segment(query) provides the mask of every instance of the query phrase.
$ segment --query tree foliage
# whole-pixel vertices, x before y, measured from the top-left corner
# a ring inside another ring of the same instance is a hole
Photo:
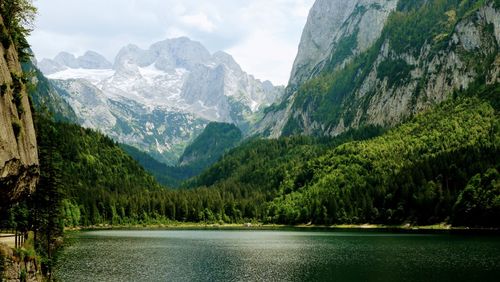
[[[12,41],[16,47],[20,60],[24,62],[28,61],[31,56],[30,47],[26,39],[33,29],[34,20],[37,13],[37,9],[33,4],[33,0],[2,0],[0,3],[0,11],[3,21],[1,40],[6,49]]]

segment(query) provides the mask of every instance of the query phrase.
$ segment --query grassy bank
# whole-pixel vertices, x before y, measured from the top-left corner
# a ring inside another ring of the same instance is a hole
[[[256,223],[234,224],[216,224],[204,223],[182,222],[173,222],[166,224],[141,224],[119,225],[106,225],[108,224],[82,227],[66,228],[65,232],[86,231],[109,230],[283,230],[306,231],[377,231],[384,232],[425,233],[477,233],[500,234],[500,229],[494,228],[453,227],[447,224],[438,224],[426,226],[415,226],[407,224],[403,225],[386,225],[374,224],[352,225],[316,225],[312,224],[292,225],[268,224]]]

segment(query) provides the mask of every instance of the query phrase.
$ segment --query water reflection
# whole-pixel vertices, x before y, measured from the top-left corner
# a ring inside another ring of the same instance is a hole
[[[366,232],[315,232],[273,231],[98,231],[77,234],[76,243],[65,249],[57,274],[61,281],[444,281],[454,280],[461,281],[496,281],[500,274],[500,237],[474,237],[443,235],[398,234]]]

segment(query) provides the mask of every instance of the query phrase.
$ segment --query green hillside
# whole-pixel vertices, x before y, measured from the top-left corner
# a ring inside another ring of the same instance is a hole
[[[77,223],[85,225],[94,224],[106,220],[113,220],[126,215],[132,217],[139,216],[134,207],[133,196],[147,195],[151,191],[156,191],[162,189],[150,175],[134,160],[121,149],[113,140],[95,131],[71,124],[55,122],[41,115],[36,116],[36,125],[41,164],[42,175],[53,173],[56,179],[52,179],[46,185],[57,187],[66,205],[77,210],[80,218]],[[42,187],[38,189],[42,194],[44,189],[49,190],[55,187]]]
[[[242,139],[242,132],[233,124],[211,122],[213,123],[208,124],[206,128],[185,150],[179,161],[181,165],[194,165],[201,168],[205,168],[217,161],[226,151],[236,146]]]
[[[477,225],[499,225],[495,217],[500,216],[500,190],[498,174],[500,152],[498,146],[500,141],[498,107],[496,111],[489,103],[476,98],[459,98],[437,107],[434,111],[422,114],[382,136],[367,142],[353,142],[342,145],[324,155],[309,162],[298,176],[306,174],[305,185],[296,185],[298,177],[292,177],[283,188],[295,191],[276,199],[270,207],[270,220],[281,222],[349,223],[373,222],[388,223],[399,223],[408,222],[422,224],[431,224],[445,221],[458,224]],[[465,187],[474,190],[475,197],[464,192]],[[500,87],[494,90],[493,96],[499,97]],[[477,180],[487,175],[489,180],[483,182]]]
[[[366,141],[350,142],[326,150],[315,144],[297,142],[289,147],[290,139],[286,138],[275,141],[262,141],[237,148],[199,177],[197,184],[205,184],[224,191],[244,187],[259,191],[272,200],[267,203],[261,202],[254,206],[261,220],[282,223],[359,223],[374,222],[390,224],[408,223],[427,224],[443,222],[471,225],[498,225],[494,216],[500,216],[499,204],[498,167],[500,137],[499,133],[498,98],[500,87],[477,90],[484,97],[461,97],[447,102],[376,138]],[[259,148],[259,142],[268,143]],[[243,216],[253,216],[243,212]]]
[[[219,123],[213,122],[208,125],[202,133],[185,150],[179,161],[179,165],[175,166],[170,166],[160,162],[153,158],[148,154],[128,145],[123,144],[119,145],[133,158],[150,173],[155,177],[158,182],[172,188],[177,188],[181,186],[184,181],[199,174],[204,170],[214,163],[226,152],[237,145],[240,141],[242,137],[241,131],[233,124]]]

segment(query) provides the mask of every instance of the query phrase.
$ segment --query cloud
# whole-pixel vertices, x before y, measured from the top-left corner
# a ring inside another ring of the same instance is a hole
[[[308,11],[315,0],[213,0],[209,1],[195,0],[52,0],[34,2],[39,8],[39,16],[36,23],[36,28],[29,40],[38,59],[52,57],[61,51],[66,51],[81,55],[87,50],[94,50],[113,60],[121,47],[131,43],[147,49],[152,43],[169,38],[185,36],[201,42],[212,52],[222,50],[232,54],[244,70],[263,80],[269,79],[275,83],[286,84],[296,53],[302,30],[307,18]]]
[[[232,54],[236,61],[243,66],[245,70],[260,79],[269,80],[276,84],[286,85],[288,79],[290,74],[293,61],[297,52],[297,47],[291,45],[286,41],[272,34],[269,31],[261,30],[254,32],[237,46],[227,50],[228,53]],[[257,59],[255,54],[259,54]]]
[[[180,18],[183,23],[189,26],[191,26],[199,29],[202,31],[208,32],[212,32],[215,30],[216,26],[207,16],[206,14],[200,12],[200,13],[188,15],[185,15]]]

